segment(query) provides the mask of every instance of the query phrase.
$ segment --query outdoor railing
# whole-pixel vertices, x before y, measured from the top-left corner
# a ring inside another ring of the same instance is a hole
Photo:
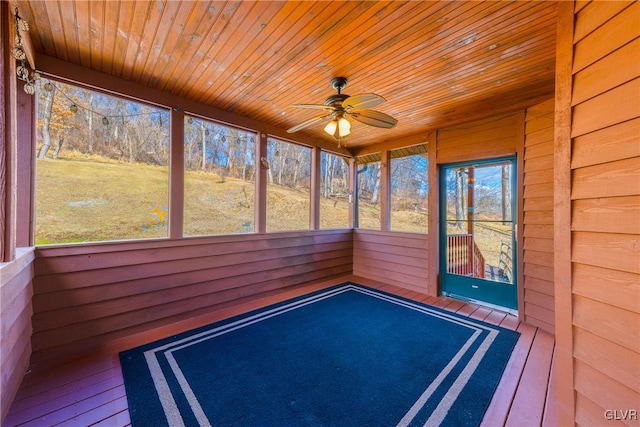
[[[485,259],[477,246],[473,240],[473,235],[469,234],[448,235],[447,249],[448,261],[448,273],[483,278],[485,277]]]

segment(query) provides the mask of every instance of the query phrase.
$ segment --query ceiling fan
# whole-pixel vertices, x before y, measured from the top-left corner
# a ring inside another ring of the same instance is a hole
[[[351,133],[351,124],[347,119],[347,117],[368,125],[381,128],[393,128],[397,123],[396,119],[382,112],[368,109],[377,106],[386,101],[383,97],[373,93],[367,93],[350,96],[342,93],[347,83],[347,79],[343,77],[336,77],[331,80],[332,86],[338,93],[327,98],[323,104],[293,104],[292,107],[301,108],[324,110],[324,114],[314,117],[288,129],[287,133],[293,133],[323,121],[330,120],[323,130],[340,142]]]

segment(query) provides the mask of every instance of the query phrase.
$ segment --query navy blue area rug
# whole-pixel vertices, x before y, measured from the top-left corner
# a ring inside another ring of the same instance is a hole
[[[352,283],[345,283],[120,353],[131,420],[134,427],[145,426],[421,426],[427,425],[476,426],[480,423],[519,335],[515,332]]]

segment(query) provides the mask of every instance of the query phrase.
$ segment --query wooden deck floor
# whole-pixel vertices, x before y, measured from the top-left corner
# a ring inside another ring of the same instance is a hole
[[[554,390],[551,379],[551,367],[553,362],[554,340],[551,335],[532,326],[519,322],[515,316],[443,297],[439,298],[361,278],[350,277],[291,288],[217,311],[208,316],[190,320],[115,343],[94,354],[77,358],[50,368],[28,373],[23,382],[3,427],[20,426],[130,426],[127,403],[118,356],[118,352],[156,339],[303,294],[349,280],[449,310],[460,314],[519,331],[521,335],[481,426],[557,426]]]

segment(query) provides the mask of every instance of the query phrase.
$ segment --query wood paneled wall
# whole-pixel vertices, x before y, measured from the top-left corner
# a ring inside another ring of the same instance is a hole
[[[33,249],[18,249],[16,259],[10,262],[0,264],[0,370],[1,374],[0,387],[0,425],[4,419],[26,372],[28,368],[31,351],[31,339],[32,327],[31,323],[32,309],[32,286],[34,253]]]
[[[640,395],[640,64],[640,3],[620,2],[594,2],[576,12],[574,37],[572,146],[571,170],[572,215],[573,309],[576,406],[576,422],[585,425],[600,421],[605,409],[618,408],[639,409]]]
[[[222,236],[174,241],[138,242],[38,249],[35,264],[33,334],[33,364],[47,363],[79,353],[94,350],[105,344],[121,338],[201,315],[229,304],[299,283],[352,273],[352,230],[332,230],[256,235]]]
[[[564,213],[555,219],[570,224],[570,233],[566,235],[558,230],[556,236],[556,252],[571,254],[569,258],[559,257],[555,265],[556,297],[562,304],[556,310],[570,325],[557,340],[562,351],[557,361],[565,368],[572,363],[573,378],[560,374],[558,385],[560,409],[580,425],[601,425],[607,422],[605,411],[617,409],[620,418],[623,410],[637,410],[640,399],[640,64],[640,2],[576,2],[562,14],[569,28],[575,23],[565,45],[560,38],[558,57],[571,64],[559,80],[563,84],[556,89],[571,97],[556,96],[561,102],[557,107],[571,118],[570,134],[564,136],[561,125],[563,115],[556,118],[557,145],[569,149],[569,155],[556,161],[556,176],[560,181],[568,177],[571,200],[556,199]],[[630,425],[638,420],[621,420]]]
[[[442,164],[508,156],[516,154],[518,140],[522,131],[522,114],[513,114],[506,116],[492,117],[487,119],[453,127],[437,130],[437,163]]]
[[[553,234],[553,169],[554,99],[544,102],[526,110],[523,189],[523,236],[522,240],[523,252],[524,321],[554,334],[554,309],[553,254],[554,247]]]
[[[359,276],[413,290],[427,294],[428,270],[427,263],[429,251],[427,238],[427,234],[392,232],[386,232],[373,230],[355,229],[353,233],[353,274]]]

